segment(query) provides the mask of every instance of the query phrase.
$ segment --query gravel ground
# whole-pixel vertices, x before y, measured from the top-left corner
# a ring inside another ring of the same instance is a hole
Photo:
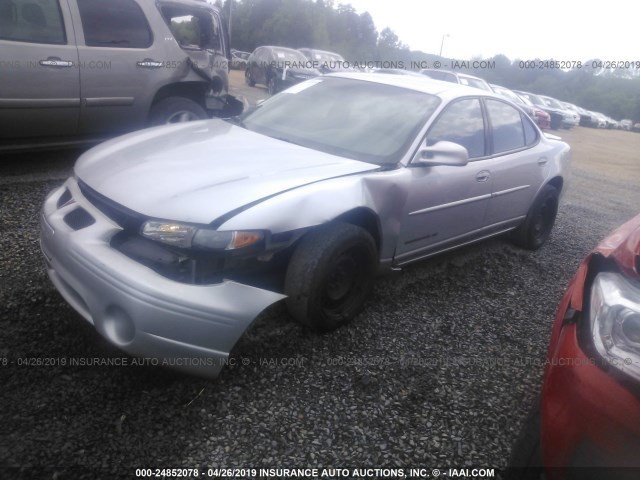
[[[350,325],[330,334],[314,334],[293,321],[280,304],[266,312],[232,352],[231,363],[216,381],[193,378],[154,366],[131,366],[133,359],[108,344],[62,300],[45,276],[38,245],[38,212],[45,194],[67,175],[78,151],[5,157],[0,165],[0,375],[1,393],[0,478],[17,479],[135,478],[135,468],[221,467],[258,468],[422,468],[504,467],[529,405],[539,390],[552,316],[566,285],[583,257],[608,231],[637,213],[640,202],[640,178],[621,179],[580,167],[580,158],[574,158],[574,177],[549,243],[537,252],[522,251],[500,238],[406,268],[403,272],[380,279],[363,313]],[[125,359],[129,366],[69,366],[71,359]],[[577,128],[568,141],[578,142],[592,131]],[[21,366],[22,359],[37,359],[44,365]]]

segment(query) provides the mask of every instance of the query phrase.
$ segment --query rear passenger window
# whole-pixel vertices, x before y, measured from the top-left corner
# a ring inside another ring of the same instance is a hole
[[[58,0],[0,0],[0,39],[24,42],[48,44],[66,44],[66,36],[60,8]]]
[[[475,158],[485,156],[485,146],[484,123],[480,103],[478,99],[467,99],[458,101],[450,105],[436,121],[427,134],[427,146],[431,146],[440,141],[449,141],[464,146],[467,150],[470,158]]]
[[[78,0],[78,5],[80,12],[86,46],[129,48],[146,48],[152,44],[152,35],[144,14],[138,5],[132,0]]]
[[[510,105],[496,100],[487,99],[486,104],[492,127],[493,150],[495,154],[506,152],[513,150],[520,149],[525,147],[525,136],[522,117],[519,111]]]

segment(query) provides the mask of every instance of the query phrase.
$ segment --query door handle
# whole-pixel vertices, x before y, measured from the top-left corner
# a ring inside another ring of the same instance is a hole
[[[159,68],[163,66],[163,63],[149,58],[137,62],[136,65],[141,68]]]
[[[45,60],[40,60],[39,63],[41,66],[52,67],[68,68],[73,66],[73,62],[60,59],[59,57],[49,57]]]
[[[548,159],[543,157],[544,158],[540,158],[537,163],[538,163],[539,166],[544,166],[548,163]]]
[[[490,177],[490,172],[485,170],[477,173],[475,179],[476,177],[476,181],[481,182],[486,182]]]

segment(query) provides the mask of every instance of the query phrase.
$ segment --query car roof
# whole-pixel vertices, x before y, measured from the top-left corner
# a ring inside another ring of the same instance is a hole
[[[342,56],[339,53],[331,51],[323,50],[312,48],[304,47],[297,50],[304,50],[317,53],[322,53],[334,55],[338,55]]]
[[[257,48],[265,48],[277,50],[281,50],[289,52],[302,53],[298,50],[287,47],[272,45],[265,45]]]
[[[459,72],[443,69],[436,69],[426,68],[421,70],[420,69],[420,73],[426,72],[426,73],[430,72],[439,73],[449,74],[457,77],[470,78],[480,80],[488,84],[485,80],[480,77],[475,76],[467,73]]]
[[[478,79],[476,80],[480,80],[488,84],[485,80],[481,78],[470,74],[459,72],[452,72],[450,73],[454,73],[460,77]]]
[[[528,95],[533,96],[539,98],[541,98],[541,95],[540,95],[530,92],[519,90],[512,90],[515,92],[520,95]]]
[[[334,73],[324,76],[331,77],[336,77],[354,79],[400,87],[414,90],[448,99],[463,96],[482,96],[491,97],[503,100],[505,98],[489,91],[454,83],[445,82],[425,76],[423,78],[416,76],[410,75],[363,73],[339,72],[341,73]]]

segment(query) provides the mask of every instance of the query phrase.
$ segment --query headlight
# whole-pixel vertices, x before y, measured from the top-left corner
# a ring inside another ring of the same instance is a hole
[[[176,222],[148,221],[142,225],[141,233],[144,237],[172,246],[183,248],[200,248],[214,250],[235,250],[251,246],[256,244],[264,239],[264,231],[219,231]]]
[[[640,285],[632,283],[620,274],[604,272],[596,276],[592,289],[590,310],[591,328],[592,337],[596,348],[600,355],[613,366],[631,375],[640,380]]]

